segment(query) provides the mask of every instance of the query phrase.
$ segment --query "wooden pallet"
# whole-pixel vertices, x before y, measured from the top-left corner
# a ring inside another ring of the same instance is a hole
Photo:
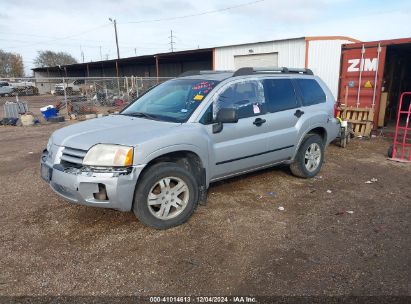
[[[370,137],[371,131],[373,127],[374,109],[370,108],[343,107],[338,108],[337,116],[351,123],[354,134],[356,136]]]

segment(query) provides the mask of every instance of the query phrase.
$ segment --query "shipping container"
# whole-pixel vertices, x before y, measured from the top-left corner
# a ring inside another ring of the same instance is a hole
[[[340,72],[338,101],[343,104],[360,108],[374,108],[374,119],[373,117],[374,128],[392,125],[395,121],[398,111],[398,100],[402,92],[411,91],[411,38],[406,38],[402,39],[387,40],[348,44],[342,46]],[[406,102],[404,108],[410,103]]]

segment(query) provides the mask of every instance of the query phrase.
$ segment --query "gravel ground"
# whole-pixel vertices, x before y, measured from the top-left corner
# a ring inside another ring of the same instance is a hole
[[[0,206],[1,210],[0,251],[0,295],[227,295],[231,294],[278,295],[411,295],[410,272],[411,166],[386,160],[384,156],[389,142],[379,138],[369,141],[356,139],[344,150],[332,144],[327,150],[325,165],[317,178],[306,180],[292,177],[286,167],[270,169],[211,185],[207,206],[199,206],[191,220],[184,225],[165,231],[158,231],[145,227],[130,213],[73,205],[57,197],[39,177],[39,157],[51,132],[65,124],[29,127],[0,127]],[[373,178],[379,180],[370,184],[364,183]]]

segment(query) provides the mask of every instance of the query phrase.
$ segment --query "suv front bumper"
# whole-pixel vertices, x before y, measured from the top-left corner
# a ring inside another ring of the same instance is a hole
[[[109,208],[124,211],[131,211],[136,184],[139,176],[144,167],[144,165],[130,167],[128,171],[124,173],[114,172],[102,172],[84,171],[80,169],[70,168],[64,168],[60,165],[54,165],[47,162],[47,153],[44,153],[41,162],[41,174],[43,178],[58,195],[71,202],[78,204],[96,207]],[[103,187],[107,195],[107,200],[97,199],[95,195]]]

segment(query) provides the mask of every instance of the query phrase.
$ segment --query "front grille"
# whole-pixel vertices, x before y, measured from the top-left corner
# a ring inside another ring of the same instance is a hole
[[[61,162],[63,162],[69,165],[77,166],[81,166],[83,162],[83,160],[87,152],[88,151],[68,147],[64,147],[63,152],[62,150]]]

